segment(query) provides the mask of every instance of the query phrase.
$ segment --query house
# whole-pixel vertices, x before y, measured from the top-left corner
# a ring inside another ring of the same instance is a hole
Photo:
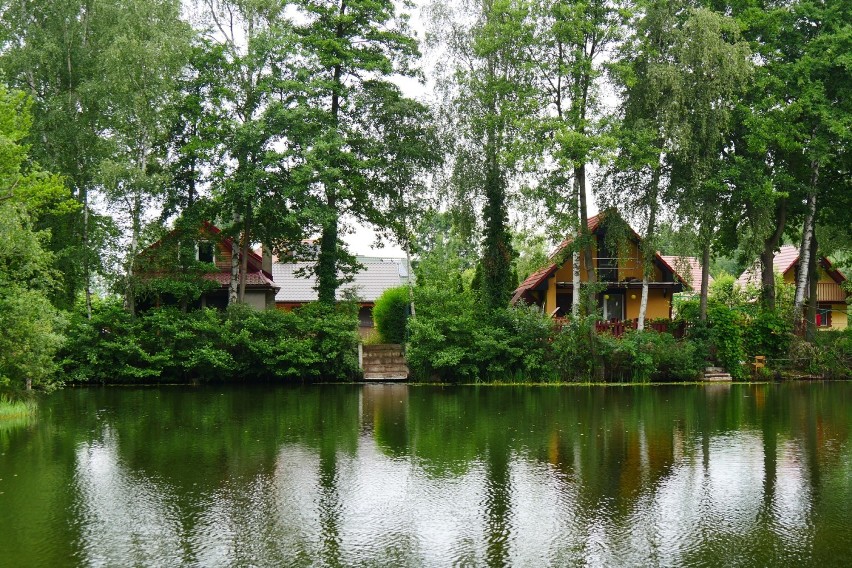
[[[606,239],[608,219],[617,220],[624,225],[615,213],[603,213],[588,219],[588,229],[594,239],[593,258],[598,282],[605,284],[605,289],[597,294],[598,305],[606,322],[638,319],[641,296],[643,270],[640,249],[641,239],[636,232],[628,227],[626,242],[614,250]],[[522,301],[539,306],[547,313],[563,317],[570,314],[573,296],[572,258],[566,249],[573,239],[567,238],[551,256],[551,263],[530,275],[516,290],[511,300],[512,304]],[[671,318],[672,304],[672,295],[685,289],[684,280],[659,254],[655,254],[653,261],[653,275],[648,284],[649,290],[646,318]],[[580,265],[581,282],[587,281],[584,262],[581,254]]]
[[[154,279],[185,280],[195,278],[178,259],[182,250],[190,249],[195,261],[214,264],[217,270],[198,274],[197,278],[211,283],[198,299],[187,307],[214,307],[224,309],[228,304],[228,294],[231,275],[232,239],[223,235],[220,229],[206,220],[193,234],[177,230],[173,231],[147,248],[140,256],[141,280],[149,282]],[[279,288],[272,279],[271,258],[265,258],[250,249],[248,253],[244,303],[258,309],[274,308],[276,294]],[[177,299],[166,294],[147,299],[145,303],[153,305],[178,303]]]
[[[817,327],[822,330],[831,329],[845,329],[848,324],[848,309],[847,298],[851,295],[840,286],[848,279],[839,270],[835,269],[827,258],[819,257],[817,264]],[[774,273],[781,275],[784,283],[795,285],[799,267],[799,248],[793,245],[783,245],[773,258]],[[743,289],[749,286],[761,287],[760,267],[757,262],[736,280],[735,285]],[[809,297],[807,290],[805,296]]]
[[[359,257],[355,260],[365,268],[355,274],[352,282],[342,285],[337,292],[338,301],[351,296],[359,302],[359,322],[361,334],[366,334],[373,327],[372,310],[376,300],[387,289],[409,284],[410,272],[406,259],[396,258]],[[275,304],[278,309],[290,310],[318,299],[315,276],[303,277],[299,273],[305,273],[316,264],[313,262],[275,262],[272,267],[273,279],[280,288],[275,297]]]

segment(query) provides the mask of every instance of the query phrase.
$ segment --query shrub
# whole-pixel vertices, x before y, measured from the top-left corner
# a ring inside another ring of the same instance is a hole
[[[72,382],[125,383],[195,382],[265,380],[350,379],[358,373],[357,350],[357,312],[348,304],[330,308],[312,304],[291,312],[272,310],[258,311],[246,306],[233,306],[226,312],[208,309],[183,313],[173,308],[156,308],[132,318],[117,302],[105,302],[96,306],[91,321],[77,314],[68,330],[68,342],[61,354],[60,365],[65,379]]]
[[[417,316],[409,321],[410,335],[407,351],[408,364],[413,376],[420,379],[479,382],[485,380],[506,382],[523,381],[546,382],[555,378],[550,352],[551,322],[536,309],[525,306],[507,308],[488,313],[481,310],[472,291],[452,294],[431,287],[416,289]]]
[[[384,343],[405,343],[408,314],[409,298],[410,291],[406,285],[386,290],[376,301],[372,313],[374,322]]]
[[[710,325],[710,337],[715,353],[715,358],[721,366],[725,368],[734,379],[742,379],[744,375],[743,363],[746,358],[743,337],[743,331],[746,321],[742,314],[735,310],[722,305],[714,305],[708,309],[708,321]]]

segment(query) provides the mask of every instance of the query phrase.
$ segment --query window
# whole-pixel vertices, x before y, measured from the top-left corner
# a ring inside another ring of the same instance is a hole
[[[197,260],[201,262],[211,263],[215,263],[214,243],[207,241],[200,241],[197,246]]]
[[[618,260],[615,252],[608,246],[604,234],[599,234],[597,241],[597,246],[598,256],[597,260],[598,276],[599,280],[603,282],[614,282],[618,281]]]
[[[601,295],[601,305],[603,313],[603,317],[604,321],[622,321],[624,317],[625,297],[623,293],[618,293],[608,292]]]
[[[817,327],[831,327],[831,314],[832,310],[830,306],[818,306],[816,316],[816,323]]]

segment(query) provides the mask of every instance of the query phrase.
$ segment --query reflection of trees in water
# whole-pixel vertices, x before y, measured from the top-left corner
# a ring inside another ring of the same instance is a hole
[[[308,562],[319,557],[328,565],[343,564],[356,529],[352,516],[369,493],[354,494],[351,489],[368,480],[366,460],[388,460],[413,477],[409,482],[440,488],[446,482],[477,484],[469,490],[483,496],[475,506],[481,523],[469,534],[478,552],[464,551],[491,565],[504,565],[517,558],[532,527],[518,514],[526,506],[517,490],[537,492],[553,522],[541,526],[563,531],[552,553],[569,561],[596,550],[605,562],[644,542],[659,546],[659,559],[700,563],[733,561],[736,548],[757,563],[771,564],[789,560],[805,546],[828,565],[844,547],[847,505],[852,502],[849,385],[802,385],[727,385],[723,387],[567,388],[469,388],[324,386],[252,389],[84,389],[56,393],[35,426],[9,432],[2,447],[31,475],[16,481],[19,491],[3,496],[0,518],[5,526],[45,526],[67,537],[44,557],[61,561],[74,553],[88,514],[74,503],[97,502],[98,484],[93,481],[84,493],[71,480],[96,462],[82,460],[76,449],[107,444],[127,486],[112,484],[118,510],[132,511],[133,499],[143,495],[179,536],[183,555],[200,545],[210,546],[224,518],[229,536],[243,543],[262,538],[250,548],[229,553]],[[23,529],[0,534],[0,551],[39,546]],[[688,554],[661,536],[661,529],[674,525],[699,544]],[[398,527],[401,550],[400,558],[417,557],[417,537],[412,524]],[[9,481],[13,466],[0,458],[0,478]],[[300,518],[305,527],[293,537],[281,537],[297,523]],[[73,522],[50,512],[76,510]],[[296,547],[300,538],[305,543],[297,554],[280,546]],[[358,449],[373,442],[368,456]],[[393,504],[406,511],[404,499]]]

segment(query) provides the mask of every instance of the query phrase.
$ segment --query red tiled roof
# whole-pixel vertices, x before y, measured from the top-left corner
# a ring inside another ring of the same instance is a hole
[[[279,287],[261,271],[254,271],[246,274],[246,285],[253,287],[271,287],[278,291]],[[220,271],[222,272],[211,273],[203,275],[204,279],[217,282],[226,287],[230,284],[230,272]]]
[[[799,261],[799,249],[794,245],[783,245],[773,258],[773,269],[775,273],[785,274],[790,270],[794,268]],[[742,288],[746,287],[750,284],[754,286],[760,286],[761,280],[759,261],[755,261],[752,266],[745,271],[740,276],[735,283]],[[838,284],[846,280],[846,278],[838,269],[834,268],[830,261],[824,257],[820,257],[819,263]]]
[[[687,286],[694,290],[700,288],[702,268],[699,259],[695,257],[681,256],[672,256],[660,255],[660,257]],[[713,277],[708,275],[710,284],[713,284]],[[683,273],[686,277],[680,276]]]

